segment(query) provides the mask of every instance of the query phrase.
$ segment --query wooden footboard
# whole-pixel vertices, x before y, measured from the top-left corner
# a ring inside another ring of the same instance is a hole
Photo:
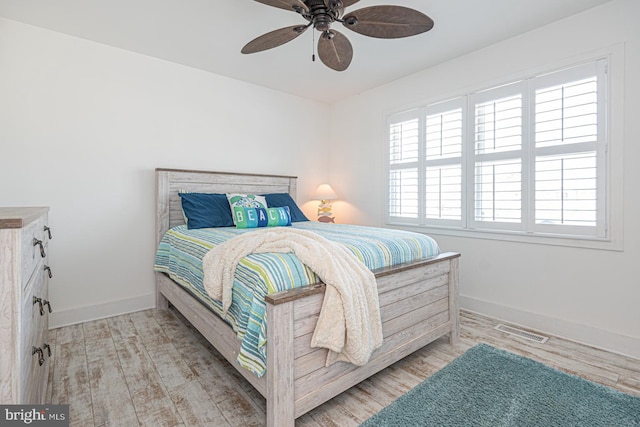
[[[267,426],[293,426],[296,418],[440,337],[448,334],[453,344],[459,339],[457,274],[459,253],[447,253],[404,270],[379,274],[377,278],[384,337],[383,345],[373,353],[369,362],[362,368],[342,361],[325,368],[327,350],[309,347],[325,293],[311,288],[308,296],[299,294],[293,299],[289,292],[284,292],[267,297]]]

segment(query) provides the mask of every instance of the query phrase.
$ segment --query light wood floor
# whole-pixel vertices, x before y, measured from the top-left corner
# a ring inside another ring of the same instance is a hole
[[[55,404],[70,404],[71,426],[135,426],[263,426],[265,417],[265,400],[206,341],[177,314],[172,311],[147,310],[135,313],[52,330],[51,339],[55,346],[49,381],[48,402]],[[483,342],[539,361],[556,368],[640,397],[640,361],[552,337],[542,345],[493,330],[496,321],[472,313],[461,312],[462,341],[453,348],[442,338],[395,364],[298,419],[295,426],[356,426],[443,367],[475,344]]]

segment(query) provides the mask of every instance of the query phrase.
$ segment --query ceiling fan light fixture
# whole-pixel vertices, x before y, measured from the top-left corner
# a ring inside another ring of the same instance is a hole
[[[356,16],[348,16],[343,20],[343,24],[348,27],[351,26],[355,26],[358,22],[358,20]]]

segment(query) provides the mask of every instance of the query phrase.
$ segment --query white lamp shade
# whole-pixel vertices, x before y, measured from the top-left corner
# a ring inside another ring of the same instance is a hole
[[[335,200],[338,198],[335,192],[331,187],[329,184],[320,184],[315,193],[314,199],[319,200]]]

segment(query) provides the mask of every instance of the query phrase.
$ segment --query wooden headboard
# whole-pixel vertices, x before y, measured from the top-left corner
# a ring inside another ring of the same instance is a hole
[[[209,193],[241,193],[250,194],[289,193],[296,201],[296,187],[297,177],[289,176],[270,175],[204,171],[169,169],[158,168],[155,172],[156,176],[156,246],[169,228],[178,225],[184,224],[179,191]]]

